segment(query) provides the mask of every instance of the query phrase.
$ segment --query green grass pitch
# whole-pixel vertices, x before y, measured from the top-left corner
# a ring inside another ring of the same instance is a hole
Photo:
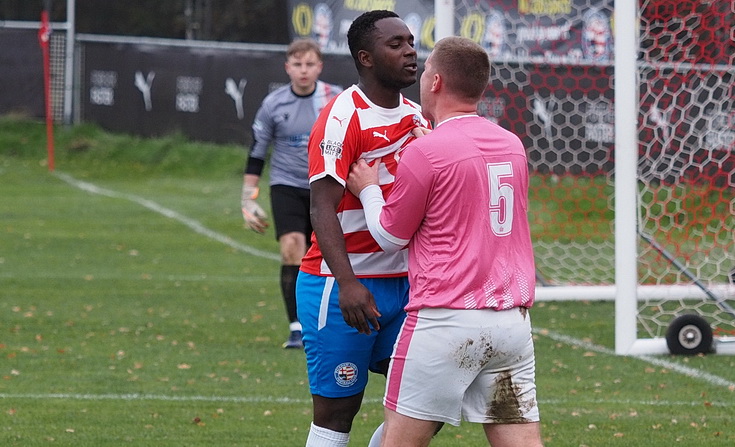
[[[48,172],[43,124],[15,118],[1,118],[0,123],[0,446],[229,446],[274,447],[303,445],[312,416],[303,352],[280,349],[288,331],[278,285],[278,249],[271,230],[265,237],[244,230],[238,206],[244,157],[244,148],[190,143],[177,136],[147,140],[105,133],[91,126],[56,129],[56,172]],[[549,447],[612,446],[735,445],[735,358],[726,356],[632,358],[614,356],[614,305],[610,302],[539,302],[531,313],[535,327],[538,390],[544,442]],[[363,407],[355,421],[350,445],[366,446],[373,429],[382,421],[382,378],[372,374]],[[480,428],[467,422],[458,427],[445,427],[431,445],[440,447],[486,445]]]

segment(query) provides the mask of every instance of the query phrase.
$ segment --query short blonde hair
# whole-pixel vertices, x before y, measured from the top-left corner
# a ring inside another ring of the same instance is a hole
[[[322,55],[321,50],[319,46],[314,40],[307,38],[301,38],[295,40],[291,42],[287,48],[286,55],[287,58],[296,55],[308,52],[314,52],[320,61],[322,59]]]
[[[445,85],[448,91],[460,97],[470,100],[480,100],[489,83],[490,69],[490,63],[488,54],[480,45],[467,38],[452,36],[440,40],[436,44],[431,55],[433,64],[437,73],[441,75],[445,81]]]

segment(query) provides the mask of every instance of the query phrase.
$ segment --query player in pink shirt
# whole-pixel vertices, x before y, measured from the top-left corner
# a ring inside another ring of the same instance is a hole
[[[476,114],[476,108],[489,79],[489,59],[484,49],[467,38],[451,37],[439,41],[427,61],[421,80],[421,102],[424,115],[438,124],[432,132],[410,143],[402,154],[391,193],[385,201],[376,181],[385,168],[361,159],[352,167],[347,186],[363,203],[369,230],[386,253],[409,247],[409,293],[408,314],[393,352],[384,401],[386,421],[381,446],[426,446],[441,422],[458,425],[462,419],[481,424],[492,447],[519,446],[537,447],[541,443],[535,381],[535,359],[528,308],[534,303],[535,269],[527,215],[528,171],[525,150],[517,136]]]

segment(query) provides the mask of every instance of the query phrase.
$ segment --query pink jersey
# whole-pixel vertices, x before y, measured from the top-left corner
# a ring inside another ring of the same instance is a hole
[[[535,269],[527,212],[528,171],[525,150],[517,136],[484,118],[472,115],[448,120],[442,123],[430,134],[411,143],[403,154],[394,186],[380,217],[381,228],[399,241],[409,242],[409,269],[410,297],[406,311],[435,307],[458,309],[506,309],[519,306],[531,307],[535,294]]]
[[[417,126],[429,126],[428,122],[422,116],[418,105],[402,96],[398,107],[391,109],[383,108],[372,103],[357,86],[352,86],[339,95],[323,109],[314,125],[309,141],[309,183],[330,176],[345,186],[350,167],[358,159],[363,158],[370,162],[379,158],[385,169],[381,174],[380,185],[385,196],[391,190],[399,157],[404,147],[414,138],[409,131]],[[378,277],[405,276],[407,271],[407,250],[386,254],[369,234],[360,200],[346,190],[337,211],[344,235],[348,256],[357,277]],[[323,258],[317,239],[312,234],[312,245],[302,261],[301,270],[307,273],[322,276],[331,276],[331,272]]]

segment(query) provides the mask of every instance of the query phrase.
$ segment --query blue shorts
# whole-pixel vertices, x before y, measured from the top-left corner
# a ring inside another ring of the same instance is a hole
[[[372,330],[370,335],[362,334],[345,323],[338,303],[338,286],[334,278],[311,275],[300,271],[297,280],[296,290],[298,317],[301,324],[307,364],[307,368],[311,394],[330,398],[349,397],[364,391],[368,381],[368,370],[379,373],[378,362],[390,358],[398,334],[405,318],[404,308],[408,300],[408,281],[406,277],[390,278],[359,278],[360,282],[368,288],[373,295],[381,316],[378,320],[380,325],[380,331]]]

